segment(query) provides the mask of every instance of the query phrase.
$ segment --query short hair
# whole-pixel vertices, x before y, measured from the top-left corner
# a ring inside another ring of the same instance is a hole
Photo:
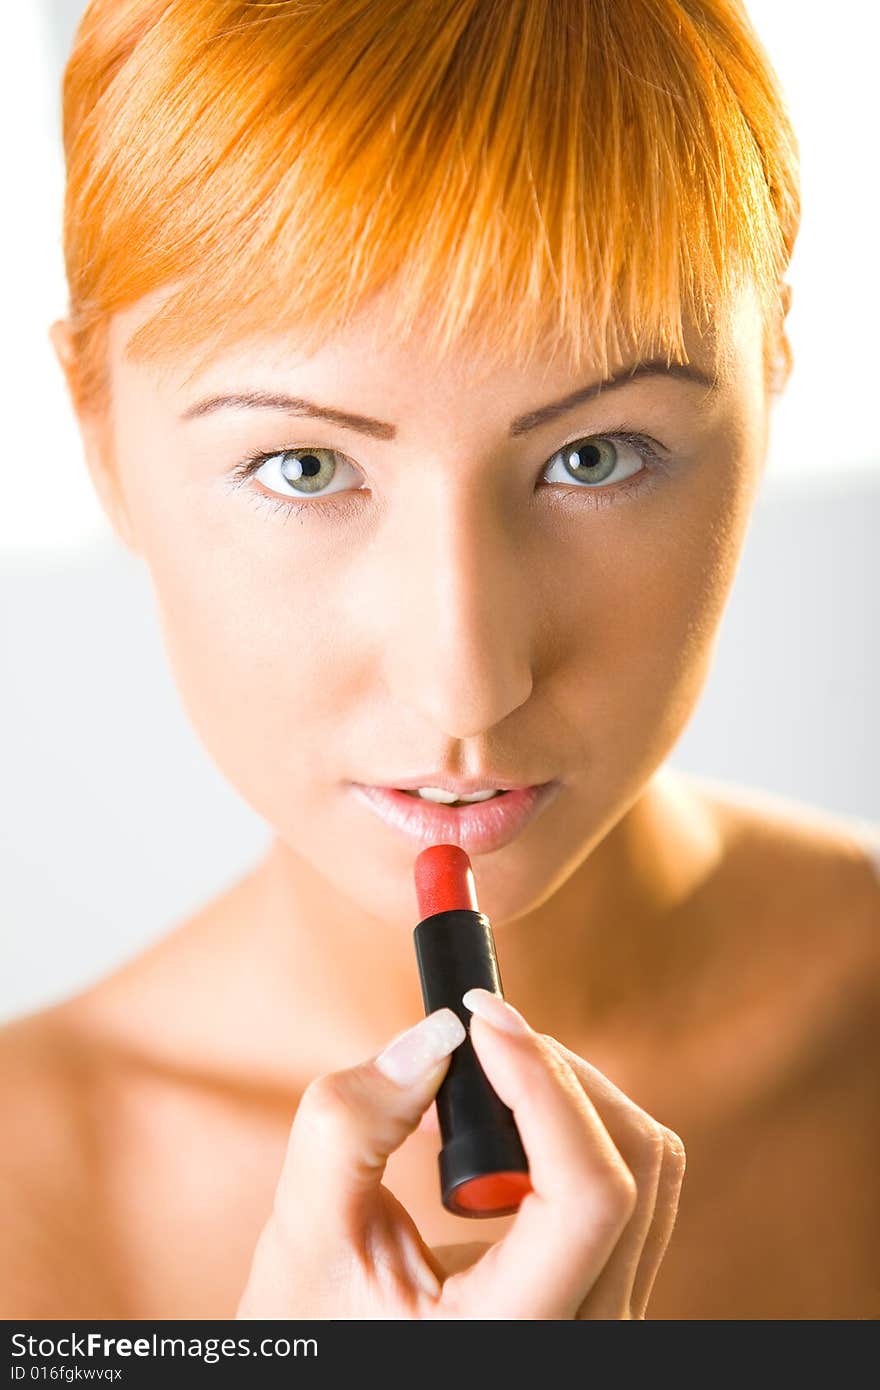
[[[295,331],[308,343],[344,327],[375,293],[390,288],[394,332],[413,333],[441,356],[463,342],[528,363],[538,341],[604,368],[628,346],[686,359],[682,324],[719,325],[742,285],[753,285],[767,323],[778,320],[800,213],[796,142],[774,72],[739,0],[140,0],[91,0],[78,28],[63,78],[63,131],[67,177],[63,235],[73,347],[72,389],[79,405],[106,401],[106,333],[110,316],[166,284],[174,291],[127,345],[131,359],[152,362],[200,350],[199,365],[254,333]]]

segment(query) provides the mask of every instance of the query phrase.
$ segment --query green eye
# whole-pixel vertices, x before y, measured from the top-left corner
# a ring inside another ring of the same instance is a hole
[[[593,436],[575,440],[564,446],[551,459],[548,471],[556,467],[557,477],[547,477],[547,481],[558,483],[575,482],[595,487],[609,481],[620,482],[645,468],[645,459],[652,456],[653,451],[639,439],[619,436]]]
[[[314,446],[301,446],[252,456],[236,473],[241,480],[252,477],[280,500],[292,500],[294,496],[327,495],[357,486],[358,480],[355,468],[336,450]]]
[[[279,475],[299,492],[309,493],[320,491],[331,482],[336,472],[336,465],[334,461],[334,451],[320,448],[304,448],[297,450],[286,450],[271,459],[280,458]]]
[[[579,481],[593,483],[605,481],[613,471],[617,461],[617,450],[610,440],[600,440],[593,442],[588,441],[561,451],[566,469]]]

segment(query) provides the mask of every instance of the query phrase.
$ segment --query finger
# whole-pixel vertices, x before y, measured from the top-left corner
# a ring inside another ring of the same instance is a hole
[[[677,1216],[686,1163],[685,1150],[679,1136],[670,1130],[666,1130],[666,1144],[655,1204],[654,1219],[635,1278],[631,1298],[633,1317],[645,1318],[650,1295],[673,1232]]]
[[[439,1135],[439,1122],[437,1112],[436,1102],[432,1101],[422,1116],[417,1127],[417,1131],[432,1135]]]
[[[335,1222],[349,1233],[354,1222],[364,1217],[379,1188],[389,1156],[415,1128],[445,1075],[450,1055],[467,1034],[453,1010],[439,1009],[393,1040],[377,1057],[353,1068],[323,1075],[306,1087],[295,1116],[275,1200],[275,1213],[282,1226],[300,1230],[305,1202],[324,1227]]]
[[[596,1282],[585,1298],[576,1315],[578,1319],[627,1319],[644,1315],[634,1309],[634,1286],[653,1225],[663,1156],[663,1146],[658,1137],[657,1144],[651,1143],[646,1160],[632,1169],[638,1193],[635,1209],[618,1243]]]
[[[684,1145],[677,1134],[654,1119],[594,1066],[550,1036],[542,1035],[547,1043],[564,1059],[584,1086],[614,1142],[636,1180],[639,1195],[635,1211],[619,1243],[578,1314],[578,1318],[644,1318],[649,1294],[674,1227],[686,1159]]]
[[[501,1100],[512,1109],[528,1159],[532,1186],[506,1235],[471,1269],[446,1281],[442,1300],[451,1308],[459,1298],[491,1318],[572,1318],[608,1260],[632,1214],[636,1199],[635,1183],[591,1101],[570,1066],[502,1000],[479,989],[465,995],[465,1002],[486,1012],[471,1019],[471,1038],[482,1066]],[[489,1010],[502,1026],[488,1023]]]

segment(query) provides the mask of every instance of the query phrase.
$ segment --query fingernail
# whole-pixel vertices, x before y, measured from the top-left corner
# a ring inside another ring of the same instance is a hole
[[[500,996],[482,988],[471,988],[463,994],[462,1001],[471,1012],[482,1018],[496,1028],[511,1034],[522,1036],[533,1031],[519,1012]]]
[[[466,1029],[456,1014],[450,1008],[442,1008],[429,1015],[411,1028],[398,1035],[375,1059],[375,1065],[382,1073],[401,1086],[413,1085],[452,1052],[467,1036]]]

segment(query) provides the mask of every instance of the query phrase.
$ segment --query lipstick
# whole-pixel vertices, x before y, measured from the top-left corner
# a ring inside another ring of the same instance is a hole
[[[491,924],[478,906],[472,866],[466,852],[454,844],[435,844],[420,852],[413,865],[420,920],[414,931],[414,942],[426,1014],[445,1006],[455,1011],[469,1034],[452,1054],[448,1070],[435,1100],[442,1143],[439,1161],[442,1206],[454,1214],[467,1217],[496,1217],[514,1213],[531,1188],[527,1159],[512,1112],[499,1098],[484,1073],[469,1036],[470,1012],[462,1003],[463,992],[477,986],[503,997]]]

